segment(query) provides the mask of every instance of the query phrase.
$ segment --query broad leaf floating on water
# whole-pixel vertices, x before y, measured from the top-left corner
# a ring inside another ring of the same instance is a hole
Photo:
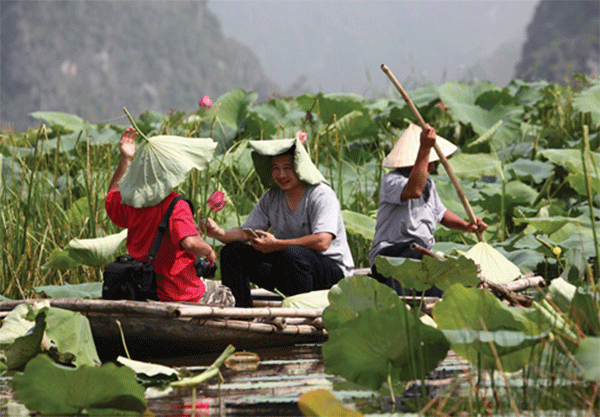
[[[322,315],[328,334],[328,339],[323,345],[322,350],[327,373],[338,375],[350,381],[376,391],[389,379],[393,382],[417,379],[434,369],[446,356],[449,346],[448,342],[439,330],[421,323],[391,288],[369,277],[353,276],[340,281],[337,292],[332,289],[330,300],[331,304]]]
[[[187,138],[176,136],[165,136],[152,136],[139,147],[132,162],[123,177],[119,182],[123,204],[139,208],[155,206],[171,193],[174,188],[182,183],[191,169],[203,170],[212,158],[217,144],[211,138]]]
[[[498,355],[503,370],[507,372],[515,372],[536,360],[543,348],[542,342],[550,333],[551,327],[542,313],[535,308],[510,307],[504,304],[488,291],[476,288],[466,288],[459,284],[455,284],[446,291],[441,301],[435,304],[433,311],[433,319],[451,344],[451,349],[474,365],[489,370],[499,370],[491,344]]]
[[[416,260],[393,257],[378,256],[375,261],[378,272],[384,276],[393,278],[399,281],[404,288],[412,288],[419,292],[425,291],[435,285],[443,291],[451,285],[455,283],[461,283],[466,286],[475,286],[479,284],[480,280],[477,274],[477,267],[473,261],[463,256],[441,260],[426,256],[421,260]]]
[[[44,269],[51,267],[59,269],[68,269],[83,265],[98,267],[102,267],[113,259],[117,250],[125,240],[127,236],[127,228],[118,233],[99,238],[85,239],[74,239],[70,241],[64,249],[54,251],[47,263],[43,265]]]
[[[479,242],[465,253],[466,257],[472,260],[481,267],[481,276],[490,281],[500,284],[504,284],[512,281],[521,276],[521,272],[519,268],[505,257],[501,253],[486,242]]]
[[[115,410],[134,413],[138,416],[146,410],[146,400],[144,396],[144,389],[137,381],[135,374],[130,367],[118,367],[113,363],[108,363],[100,367],[83,365],[76,369],[69,368],[55,364],[47,355],[39,355],[26,364],[24,372],[15,374],[13,380],[13,387],[16,398],[30,410],[47,415],[55,415],[82,414],[84,410],[91,415],[116,415]]]
[[[42,350],[42,342],[45,335],[47,308],[38,314],[35,319],[35,323],[11,319],[6,324],[6,329],[3,325],[0,329],[2,336],[2,351],[7,369],[20,369],[31,359],[38,355]],[[12,333],[22,333],[23,326],[28,327],[27,331],[20,336],[14,338],[11,343],[6,344],[10,339],[8,336]],[[33,327],[29,327],[32,323]]]

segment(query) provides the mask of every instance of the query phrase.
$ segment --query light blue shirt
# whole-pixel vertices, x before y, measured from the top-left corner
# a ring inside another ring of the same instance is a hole
[[[329,248],[321,253],[335,261],[340,267],[346,276],[350,276],[355,265],[347,242],[347,238],[339,201],[333,190],[327,185],[323,183],[308,186],[298,206],[294,212],[290,211],[283,191],[277,187],[264,193],[246,220],[241,227],[267,231],[271,228],[274,236],[279,239],[286,239],[297,238],[317,233],[326,232],[334,235]]]
[[[442,203],[437,192],[435,185],[432,180],[428,200],[426,202],[424,192],[419,199],[402,199],[401,195],[409,179],[397,171],[392,171],[384,176],[380,190],[379,203],[375,233],[371,249],[369,253],[369,263],[372,268],[378,254],[381,250],[394,244],[414,242],[430,250],[435,242],[434,237],[435,228],[442,219],[446,211],[446,207]]]

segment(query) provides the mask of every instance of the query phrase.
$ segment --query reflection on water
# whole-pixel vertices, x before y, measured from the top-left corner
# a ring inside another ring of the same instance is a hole
[[[224,381],[219,385],[217,377],[196,388],[196,416],[302,416],[297,405],[298,399],[303,393],[321,388],[332,390],[333,381],[335,377],[325,374],[320,345],[302,345],[255,351],[261,359],[255,369],[237,370],[222,365],[221,371]],[[193,393],[191,388],[179,389],[163,393],[162,397],[148,398],[148,408],[158,416],[187,416],[192,414]],[[162,364],[174,367],[185,367],[196,374],[212,363],[218,355],[160,360]],[[153,395],[157,390],[148,390],[148,396]]]

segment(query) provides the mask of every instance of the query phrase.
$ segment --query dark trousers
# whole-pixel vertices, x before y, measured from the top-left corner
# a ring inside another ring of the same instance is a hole
[[[414,259],[422,259],[423,255],[420,253],[410,249],[410,243],[399,243],[383,249],[377,254],[388,257],[400,257]],[[372,272],[373,277],[380,282],[385,284],[395,290],[398,295],[411,295],[412,293],[411,289],[403,289],[399,282],[395,279],[386,277],[378,273],[375,265],[373,265]],[[425,291],[424,295],[427,296],[441,297],[444,293],[440,289],[434,286]],[[421,292],[417,292],[416,295],[421,295]]]
[[[252,307],[253,303],[250,295],[250,283],[254,283],[260,287],[271,291],[276,289],[287,296],[318,290],[329,289],[343,278],[342,270],[335,261],[313,250],[298,246],[288,246],[284,250],[265,254],[242,242],[233,242],[224,246],[220,252],[222,284],[230,288],[236,300],[236,307]]]

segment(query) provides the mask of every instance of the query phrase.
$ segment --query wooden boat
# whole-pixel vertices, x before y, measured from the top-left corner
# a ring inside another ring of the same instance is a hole
[[[109,360],[125,353],[120,327],[129,353],[137,359],[157,357],[176,357],[221,352],[231,343],[239,350],[254,350],[263,348],[280,347],[306,343],[320,343],[328,338],[321,319],[322,309],[281,308],[281,296],[266,290],[258,289],[252,291],[255,308],[224,308],[180,302],[143,302],[124,300],[115,301],[98,299],[66,298],[47,298],[52,306],[78,312],[87,317],[90,323],[95,343],[101,358]],[[516,299],[513,291],[543,284],[543,277],[530,277],[501,286],[495,285],[490,290],[501,298]],[[430,314],[432,307],[440,299],[436,297],[403,297],[404,301],[413,306],[420,305],[424,312]],[[38,302],[44,299],[30,299],[0,302],[0,318],[5,317],[17,304]]]
[[[51,306],[78,312],[88,318],[99,354],[103,360],[125,354],[119,323],[122,329],[128,351],[132,356],[139,359],[166,356],[185,356],[221,352],[231,343],[239,350],[255,350],[261,348],[285,346],[304,343],[319,343],[327,340],[327,333],[323,326],[321,318],[322,310],[287,308],[281,308],[281,298],[276,294],[260,290],[252,294],[256,301],[253,308],[225,308],[178,302],[166,302],[67,298],[30,299],[0,302],[0,317],[5,317],[17,304],[27,303],[32,304],[45,300],[49,301]]]

